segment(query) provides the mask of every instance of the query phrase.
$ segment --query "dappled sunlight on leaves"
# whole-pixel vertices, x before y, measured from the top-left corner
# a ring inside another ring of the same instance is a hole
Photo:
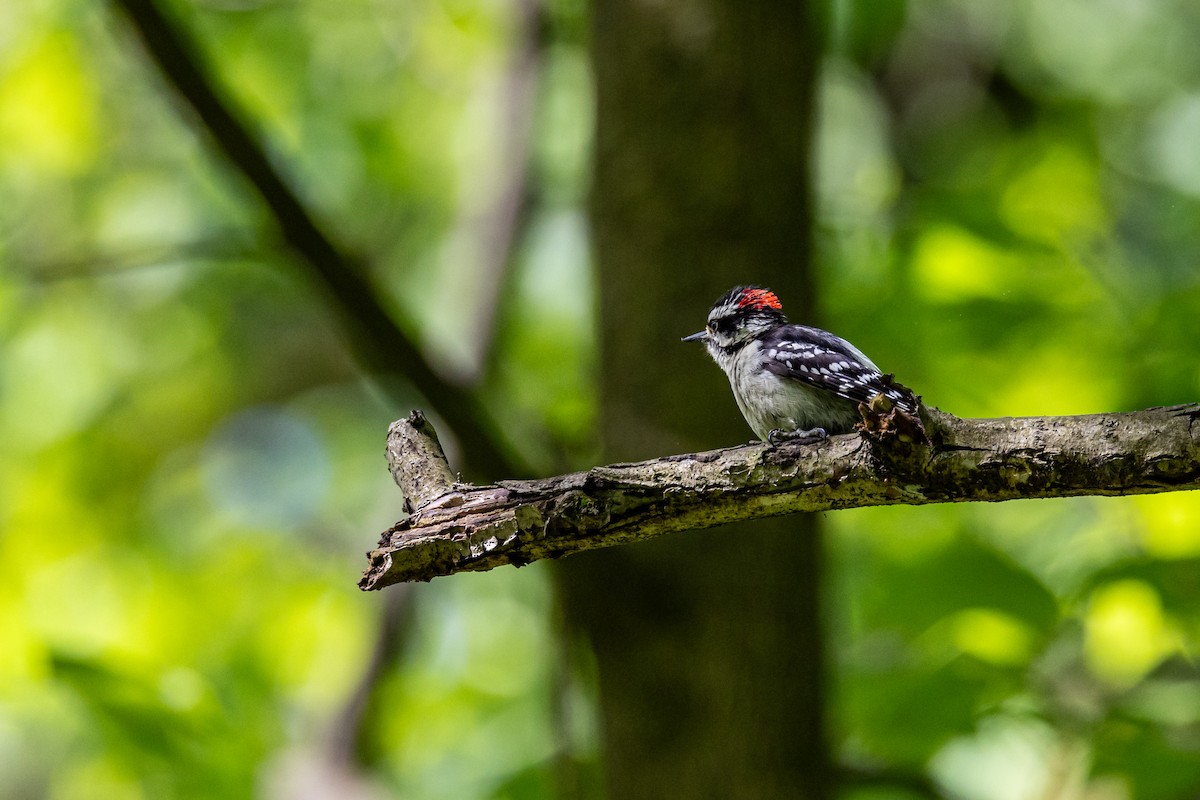
[[[1000,666],[1027,664],[1032,651],[1034,638],[1028,626],[1006,614],[987,609],[967,609],[956,614],[950,622],[954,644],[961,652]]]
[[[1197,523],[1200,518],[1200,493],[1189,492],[1137,498],[1135,505],[1144,520],[1140,532],[1143,547],[1150,556],[1161,559],[1200,558],[1200,527]]]
[[[1095,166],[1085,161],[1077,151],[1060,146],[1049,148],[1038,161],[1013,179],[1000,198],[1000,211],[1005,221],[1018,233],[1032,240],[1055,246],[1082,241],[1085,245],[1088,239],[1107,229],[1109,223],[1101,206]]]
[[[98,88],[71,34],[62,30],[28,36],[8,59],[8,63],[0,78],[0,168],[46,175],[74,175],[91,166],[97,150],[99,106]]]
[[[1118,686],[1131,686],[1142,678],[1171,651],[1175,637],[1170,635],[1158,595],[1152,586],[1141,581],[1125,580],[1098,587],[1091,595],[1085,619],[1085,653],[1089,666],[1102,678]]]

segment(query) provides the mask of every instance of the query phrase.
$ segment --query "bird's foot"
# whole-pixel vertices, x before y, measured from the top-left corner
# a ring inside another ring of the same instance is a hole
[[[777,446],[786,442],[793,442],[801,444],[812,444],[826,439],[828,435],[824,428],[817,427],[809,430],[802,430],[784,431],[780,429],[773,429],[767,436],[768,445]]]

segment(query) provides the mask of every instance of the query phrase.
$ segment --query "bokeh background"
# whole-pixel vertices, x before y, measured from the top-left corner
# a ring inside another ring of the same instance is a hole
[[[118,5],[80,0],[14,0],[0,8],[0,798],[327,797],[601,797],[605,770],[597,672],[586,638],[565,630],[551,564],[460,576],[368,596],[354,586],[367,550],[402,511],[382,458],[386,424],[417,406],[438,417],[441,398],[410,379],[403,358],[389,375],[366,362],[347,315],[289,249],[262,201],[164,80]],[[1200,385],[1200,6],[1190,0],[871,1],[833,0],[825,9],[815,125],[816,279],[821,319],[939,407],[965,417],[1090,413],[1196,401]],[[589,24],[607,0],[179,0],[166,8],[308,210],[367,277],[378,301],[448,387],[483,408],[505,468],[541,476],[600,462],[600,327],[603,309],[588,214],[596,126],[593,58],[611,34]],[[835,771],[831,796],[850,798],[1186,798],[1200,796],[1200,498],[1182,494],[848,511],[824,515],[827,737]],[[713,365],[668,341],[645,341],[645,361],[703,373],[713,394],[726,391]],[[700,326],[709,302],[730,285],[770,277],[731,274],[726,282],[679,292]],[[452,462],[465,463],[479,442],[441,423]],[[681,24],[704,30],[703,3],[682,3]],[[474,479],[508,478],[496,461],[476,465]]]

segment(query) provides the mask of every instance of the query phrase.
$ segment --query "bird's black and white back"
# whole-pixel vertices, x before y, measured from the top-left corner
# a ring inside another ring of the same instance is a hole
[[[761,337],[764,368],[777,376],[802,381],[854,403],[869,403],[876,394],[882,394],[907,413],[918,414],[916,400],[910,392],[884,381],[881,371],[867,356],[847,341],[821,329],[794,324],[789,324],[770,330]]]

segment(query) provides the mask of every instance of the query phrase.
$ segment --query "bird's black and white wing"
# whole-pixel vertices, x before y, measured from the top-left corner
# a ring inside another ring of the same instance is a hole
[[[771,330],[761,338],[761,352],[765,368],[775,375],[793,379],[856,403],[869,403],[876,394],[883,394],[904,412],[914,415],[918,413],[918,401],[908,389],[892,382],[889,376],[884,376],[869,358],[848,342],[824,330],[790,323]]]

